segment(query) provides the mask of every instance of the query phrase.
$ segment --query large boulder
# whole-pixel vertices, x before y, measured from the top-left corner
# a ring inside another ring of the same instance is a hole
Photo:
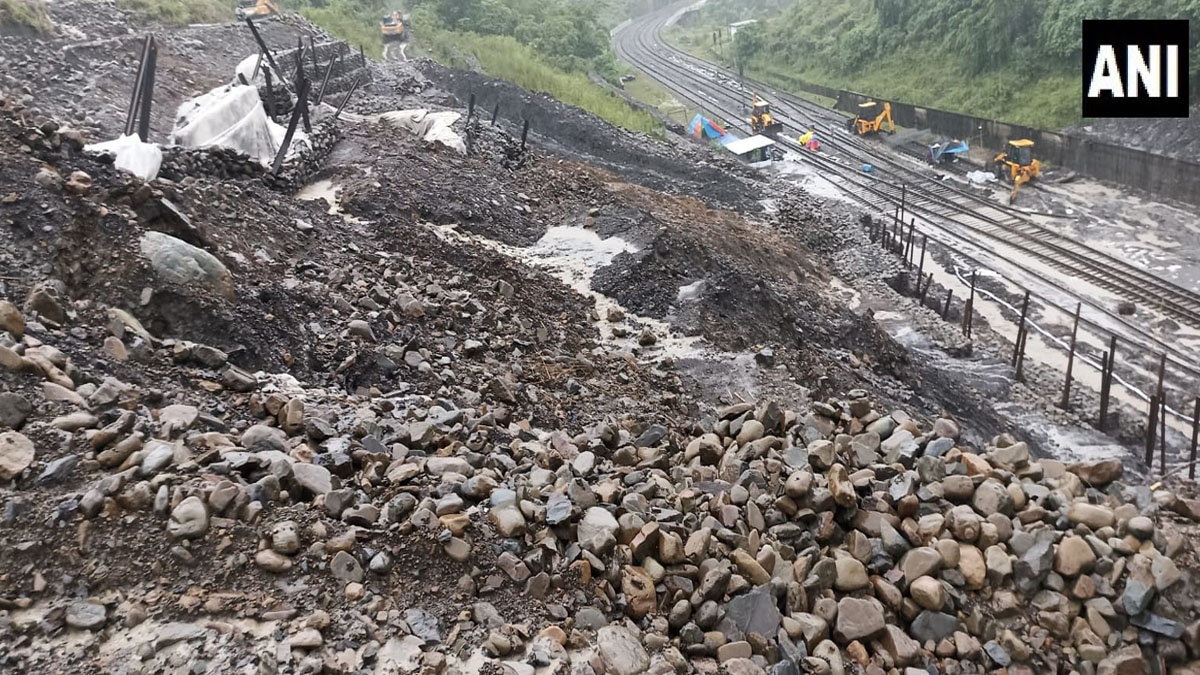
[[[164,233],[153,231],[147,231],[142,236],[140,242],[140,252],[160,278],[169,283],[216,291],[228,298],[232,298],[233,287],[230,273],[223,263],[210,253]]]

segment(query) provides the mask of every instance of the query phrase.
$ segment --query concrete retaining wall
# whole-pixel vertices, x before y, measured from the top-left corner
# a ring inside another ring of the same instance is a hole
[[[982,143],[985,148],[999,151],[1011,138],[1030,138],[1036,143],[1036,155],[1043,163],[1072,170],[1088,176],[1148,191],[1160,196],[1200,205],[1200,164],[1127,147],[1102,142],[1091,139],[904,103],[891,101],[893,118],[898,126],[927,129],[946,136],[964,139],[973,144]],[[813,87],[812,92],[838,99],[835,108],[847,112],[854,112],[859,104],[869,100],[886,101],[855,92]]]

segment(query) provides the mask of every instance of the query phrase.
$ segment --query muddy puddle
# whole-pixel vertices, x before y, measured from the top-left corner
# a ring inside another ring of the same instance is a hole
[[[579,294],[594,300],[594,324],[604,345],[611,350],[638,354],[639,358],[652,363],[670,362],[680,374],[691,378],[712,397],[751,400],[760,393],[759,368],[751,353],[731,353],[715,348],[701,337],[684,335],[674,329],[669,321],[633,312],[612,297],[591,289],[597,271],[612,264],[622,254],[639,252],[638,245],[616,236],[603,237],[593,230],[571,225],[553,225],[533,245],[526,247],[513,246],[462,230],[455,225],[425,224],[432,233],[445,241],[486,248],[548,273]],[[324,199],[330,204],[328,212],[357,223],[365,223],[344,212],[339,201],[340,185],[325,178],[306,185],[295,198],[309,200]],[[679,306],[702,301],[707,285],[703,279],[679,286],[676,292],[676,301]],[[653,336],[652,342],[645,338],[646,333]]]

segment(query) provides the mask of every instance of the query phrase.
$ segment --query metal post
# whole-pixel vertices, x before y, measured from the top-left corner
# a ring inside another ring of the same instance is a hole
[[[1081,308],[1081,302],[1077,302],[1077,307],[1074,317],[1073,327],[1068,356],[1068,360],[1063,395],[1060,407],[1065,410],[1069,410],[1070,404],[1069,400],[1071,387],[1073,364],[1075,353],[1077,334]]]
[[[311,56],[314,76],[320,72],[320,66],[317,55],[315,41],[313,37],[309,35],[309,52]]]
[[[1027,329],[1021,333],[1020,342],[1018,349],[1018,353],[1015,378],[1019,381],[1023,381],[1023,362],[1025,353],[1028,334],[1028,330]]]
[[[1198,397],[1195,402],[1193,421],[1191,446],[1189,458],[1189,480],[1195,480],[1195,468],[1197,457],[1197,446],[1200,439],[1200,397]]]
[[[1016,339],[1014,341],[1014,351],[1011,361],[1013,366],[1015,367],[1019,350],[1021,339],[1025,329],[1027,315],[1030,297],[1030,293],[1027,289],[1024,295],[1020,317],[1018,325],[1018,331]]]
[[[272,81],[271,71],[269,69],[264,71],[266,90],[266,108],[268,117],[273,119],[275,116],[275,99]]]
[[[932,284],[933,278],[933,274],[932,272],[927,275],[923,288],[920,293],[920,303],[924,305],[926,298],[928,292]]]
[[[323,77],[321,87],[319,91],[316,103],[320,105],[323,101],[329,79],[332,71],[341,59],[341,54],[337,53],[331,59]]]
[[[365,56],[365,52],[363,47],[360,43],[359,51],[360,53],[361,67],[365,68],[367,66],[367,62]]]
[[[355,79],[355,80],[350,89],[335,112],[333,119],[337,120],[344,108],[361,83],[361,75]]]
[[[251,31],[253,36],[258,44],[262,53],[266,56],[268,63],[277,73],[281,73],[276,63],[270,50],[261,36],[251,17],[247,17],[245,20]]]
[[[302,105],[298,102],[292,112],[285,135],[274,161],[272,171],[273,174],[278,174],[284,160],[293,137],[301,114]],[[302,100],[306,99],[308,91],[309,84],[307,80],[303,80],[300,84],[300,90],[298,93]]]
[[[923,235],[922,240],[922,244],[920,257],[920,261],[918,267],[918,279],[923,278],[923,266],[926,252],[927,240],[927,235]]]
[[[145,73],[153,38],[148,35],[145,39],[141,57],[130,102],[127,111],[127,117],[123,135],[127,136],[134,133],[136,124],[136,116],[139,109],[140,98],[143,88]]]
[[[898,218],[901,222],[905,214],[906,200],[906,184],[902,184],[902,188],[901,199],[898,212]]]
[[[524,152],[526,148],[527,135],[529,130],[529,123],[528,119],[523,120],[523,125],[521,139],[521,151]]]
[[[964,307],[964,313],[962,325],[962,332],[969,338],[971,335],[971,321],[973,313],[973,303],[975,295],[976,279],[976,270],[972,271],[970,290],[970,296]]]
[[[466,123],[469,126],[472,120],[474,112],[476,97],[474,93],[471,93],[469,97],[468,108],[468,113]]]
[[[1102,377],[1100,400],[1100,409],[1099,426],[1102,431],[1107,422],[1108,406],[1116,355],[1117,337],[1113,335],[1110,339],[1110,345],[1105,362],[1105,368]]]
[[[1147,434],[1146,438],[1145,461],[1149,469],[1152,466],[1153,452],[1155,441],[1155,437],[1157,426],[1157,418],[1159,402],[1157,395],[1153,395],[1150,400],[1149,420],[1146,429]]]
[[[145,67],[145,73],[142,83],[142,92],[140,96],[140,105],[138,129],[139,138],[145,143],[148,139],[150,129],[152,98],[155,78],[157,55],[157,48],[153,37],[151,37],[148,58],[148,62]]]
[[[949,288],[946,298],[944,306],[942,312],[942,318],[946,320],[948,313],[951,304],[951,300],[953,295],[953,290]]]
[[[498,101],[494,106],[492,113],[491,120],[491,124],[494,126],[496,122],[498,115],[499,108],[500,106]]]
[[[1159,409],[1158,413],[1161,430],[1159,439],[1160,449],[1160,459],[1163,472],[1165,473],[1165,447],[1167,404],[1165,395],[1164,382],[1166,357],[1166,353],[1162,353],[1160,361],[1157,396],[1159,403]]]
[[[911,266],[911,260],[914,249],[915,225],[915,219],[913,219],[910,225],[905,251],[905,262],[906,268]]]
[[[249,82],[246,82],[246,84],[251,84],[257,77],[262,65],[263,59],[263,54],[261,50],[258,53],[255,64],[255,67]],[[243,79],[244,82],[244,76]]]

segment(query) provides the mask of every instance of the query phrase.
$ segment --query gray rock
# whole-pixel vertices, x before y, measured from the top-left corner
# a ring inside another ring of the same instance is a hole
[[[1004,485],[999,481],[993,478],[988,478],[977,487],[972,498],[972,506],[981,514],[986,517],[995,513],[1010,515],[1013,508],[1012,499]]]
[[[620,526],[614,516],[607,510],[602,507],[592,507],[587,510],[577,529],[577,539],[581,547],[594,554],[603,556],[616,544],[616,534]]]
[[[575,615],[577,625],[584,630],[595,630],[600,628],[608,623],[604,613],[598,609],[589,606],[581,609]]]
[[[167,527],[167,532],[172,539],[191,539],[203,536],[209,527],[209,516],[204,502],[198,496],[192,496],[183,500],[172,510]]]
[[[91,603],[84,600],[74,600],[67,605],[65,619],[67,625],[73,628],[93,631],[98,630],[105,625],[107,618],[107,611],[104,605]]]
[[[984,650],[993,663],[1000,667],[1007,668],[1011,663],[1012,659],[1006,650],[994,640],[990,640],[982,646]]]
[[[309,463],[298,462],[292,465],[293,478],[298,485],[312,495],[323,495],[332,491],[332,475],[329,470],[321,466]]]
[[[16,393],[5,392],[0,394],[0,428],[8,428],[15,429],[19,428],[33,411],[33,406],[22,396]]]
[[[287,436],[285,432],[277,427],[273,427],[259,424],[252,426],[243,433],[240,439],[240,444],[247,450],[252,452],[275,451],[283,453],[287,453]]]
[[[47,486],[59,484],[65,480],[79,461],[79,456],[74,454],[64,456],[49,463],[37,480],[38,485]]]
[[[958,628],[958,621],[954,616],[940,612],[923,610],[912,623],[909,631],[912,636],[922,643],[932,640],[936,643],[943,639],[951,637]]]
[[[954,447],[954,440],[949,438],[938,438],[928,442],[925,449],[924,456],[941,457],[945,455],[948,451]]]
[[[436,616],[424,610],[416,608],[411,608],[404,611],[404,619],[413,635],[423,640],[426,646],[440,643],[442,639],[440,633]]]
[[[898,429],[881,442],[880,448],[885,463],[894,463],[899,461],[903,458],[913,458],[919,450],[919,446],[911,432],[906,429]]]
[[[1155,594],[1154,586],[1148,586],[1140,580],[1131,577],[1127,580],[1122,599],[1123,606],[1127,615],[1132,616],[1141,614],[1149,608]]]
[[[881,607],[877,601],[844,596],[837,604],[836,632],[844,645],[854,640],[866,640],[883,632],[886,624]]]
[[[32,441],[22,434],[15,431],[0,433],[0,480],[10,480],[24,472],[33,462],[35,455],[35,450]]]
[[[609,673],[616,675],[640,675],[646,672],[650,664],[649,654],[638,639],[626,628],[616,625],[610,625],[599,629],[597,636],[598,651]]]
[[[149,262],[152,269],[164,280],[171,283],[189,286],[196,285],[206,287],[227,296],[231,295],[231,277],[227,268],[213,255],[172,236],[160,232],[145,231],[140,239],[140,250],[143,257]]]
[[[782,617],[769,586],[761,586],[750,592],[735,597],[729,604],[726,610],[726,619],[733,623],[743,634],[756,633],[766,636],[773,636],[778,631]]]
[[[343,582],[361,582],[364,575],[361,565],[357,559],[345,551],[340,551],[334,555],[330,563],[330,570],[333,576]]]

